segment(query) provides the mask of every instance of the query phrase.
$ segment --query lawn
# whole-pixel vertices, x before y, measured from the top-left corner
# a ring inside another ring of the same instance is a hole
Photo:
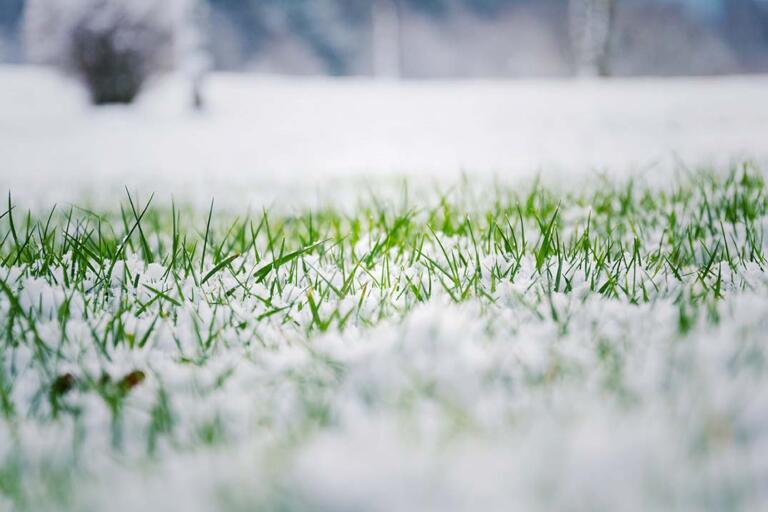
[[[248,210],[162,201],[126,190],[121,205],[68,204],[26,211],[9,194],[0,219],[0,510],[276,510],[381,511],[404,510],[758,510],[768,505],[766,450],[768,446],[768,240],[768,189],[762,169],[746,161],[723,171],[678,169],[665,183],[635,178],[593,177],[576,190],[535,180],[523,186],[464,178],[451,186],[413,187],[406,178],[395,193],[378,194],[362,187],[343,205]]]

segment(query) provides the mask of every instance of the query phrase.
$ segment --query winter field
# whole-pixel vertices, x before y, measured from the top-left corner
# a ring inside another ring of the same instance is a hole
[[[0,220],[0,511],[249,511],[768,510],[768,164],[768,78],[579,82],[563,81],[386,83],[213,76],[205,113],[188,112],[184,85],[172,79],[157,84],[136,107],[93,110],[74,86],[40,69],[0,68],[0,192],[6,192]]]

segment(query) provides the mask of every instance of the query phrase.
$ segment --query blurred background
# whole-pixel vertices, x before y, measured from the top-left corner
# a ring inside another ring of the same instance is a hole
[[[207,207],[212,194],[236,205],[290,204],[328,194],[337,203],[344,186],[353,199],[359,184],[394,182],[400,177],[448,183],[464,174],[514,180],[540,173],[555,182],[596,171],[622,175],[657,171],[661,183],[683,162],[690,166],[723,167],[748,158],[768,165],[768,0],[0,0],[0,189],[12,190],[17,201],[44,206],[63,201],[115,204],[127,185],[133,190],[156,191]]]
[[[768,71],[768,0],[206,0],[205,40],[213,69],[296,75],[383,76],[409,78],[506,77],[568,76],[581,73],[622,76],[758,73]],[[0,0],[0,62],[20,63],[25,61],[23,21],[25,0]]]

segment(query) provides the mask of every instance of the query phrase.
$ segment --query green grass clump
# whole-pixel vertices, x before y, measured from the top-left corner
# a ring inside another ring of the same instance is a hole
[[[41,361],[53,352],[35,332],[35,320],[43,311],[39,304],[27,309],[19,305],[18,286],[25,278],[38,278],[65,291],[65,299],[55,313],[61,324],[66,324],[72,299],[80,300],[86,317],[99,317],[108,304],[114,321],[105,332],[94,333],[98,346],[145,346],[152,332],[131,338],[119,322],[123,312],[156,320],[172,315],[186,304],[205,304],[224,311],[234,301],[257,299],[256,319],[302,326],[306,332],[344,327],[351,321],[368,326],[441,293],[457,303],[477,296],[493,304],[499,284],[515,282],[526,264],[534,264],[529,293],[541,296],[572,292],[577,281],[579,291],[640,304],[676,293],[695,303],[722,297],[725,288],[748,286],[736,276],[748,264],[765,265],[763,220],[767,202],[763,178],[748,168],[721,178],[699,173],[667,192],[643,188],[631,182],[616,188],[607,183],[595,193],[557,196],[537,184],[524,195],[497,189],[493,203],[462,209],[450,194],[439,196],[435,205],[384,205],[374,202],[348,215],[329,208],[293,216],[271,215],[266,211],[233,219],[215,216],[213,205],[200,224],[194,213],[151,208],[152,196],[142,204],[130,194],[118,213],[96,213],[75,207],[53,209],[43,218],[17,212],[9,195],[0,245],[0,257],[5,275],[0,285],[10,307],[6,333],[20,327],[36,346]],[[149,285],[142,279],[148,263],[161,273]],[[278,300],[290,286],[298,289],[287,302]],[[305,309],[312,313],[308,323],[297,321]],[[215,332],[200,342],[208,346],[216,342]]]

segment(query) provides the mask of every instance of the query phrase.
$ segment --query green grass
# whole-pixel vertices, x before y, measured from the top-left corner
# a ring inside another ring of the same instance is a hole
[[[588,285],[579,291],[640,304],[676,293],[693,303],[721,298],[725,286],[745,287],[735,276],[747,264],[765,265],[763,219],[768,201],[762,176],[745,168],[722,179],[701,173],[670,190],[658,192],[629,183],[616,189],[607,183],[592,194],[558,196],[537,185],[523,195],[498,189],[491,204],[464,210],[448,193],[431,206],[373,204],[346,215],[329,209],[292,216],[277,216],[264,212],[237,218],[217,217],[212,206],[203,224],[195,224],[195,213],[151,208],[152,196],[143,202],[129,194],[119,213],[96,213],[75,207],[51,209],[50,214],[36,218],[13,207],[11,196],[4,212],[0,256],[6,275],[0,285],[10,306],[6,334],[20,328],[36,347],[41,363],[56,350],[41,341],[34,328],[41,308],[20,308],[17,288],[21,279],[35,277],[65,291],[66,299],[55,314],[62,325],[69,320],[68,304],[74,296],[82,300],[86,316],[99,316],[106,304],[116,304],[115,321],[125,312],[157,319],[172,315],[184,302],[226,309],[233,301],[256,298],[259,318],[302,327],[306,333],[344,327],[349,321],[368,326],[442,293],[457,303],[475,296],[493,303],[498,284],[515,281],[527,257],[536,265],[530,289],[539,299],[554,293],[572,293],[575,279]],[[150,337],[130,338],[118,323],[94,340],[100,347],[145,345]],[[142,263],[153,263],[162,267],[161,289],[142,283]],[[278,309],[273,302],[289,285],[301,289]],[[297,311],[310,310],[311,322],[298,322]],[[135,268],[123,264],[130,254],[140,262]],[[375,295],[374,308],[361,308],[366,299]],[[182,284],[193,283],[192,296],[186,297]],[[217,342],[213,334],[202,345]],[[480,260],[494,259],[484,266]]]
[[[730,297],[749,291],[765,292],[767,187],[760,171],[745,164],[725,175],[701,172],[687,174],[668,186],[650,187],[635,180],[619,184],[604,180],[579,192],[557,192],[536,182],[526,190],[497,187],[476,197],[461,186],[426,199],[366,200],[349,212],[330,207],[288,215],[259,211],[236,216],[217,213],[213,202],[206,213],[175,205],[154,207],[152,198],[128,193],[118,211],[93,211],[75,206],[53,207],[45,214],[29,214],[15,205],[11,194],[0,216],[0,416],[15,447],[0,454],[0,493],[23,510],[50,499],[66,505],[73,494],[70,478],[46,474],[40,458],[28,458],[18,432],[36,425],[68,433],[72,452],[58,458],[80,466],[94,430],[87,404],[101,403],[109,418],[109,451],[145,461],[239,442],[224,412],[190,420],[174,406],[176,397],[162,370],[152,367],[152,353],[161,350],[176,365],[211,376],[190,393],[203,401],[225,388],[239,364],[212,364],[231,352],[248,361],[261,353],[281,352],[286,346],[300,347],[321,362],[316,373],[283,375],[298,387],[303,419],[279,429],[269,413],[260,428],[281,438],[279,446],[295,446],[337,422],[331,389],[345,379],[346,365],[314,351],[312,341],[324,335],[363,334],[382,325],[397,324],[426,304],[471,305],[493,330],[493,318],[507,311],[520,312],[528,322],[546,325],[563,338],[573,335],[581,307],[595,300],[641,309],[664,303],[676,308],[674,329],[680,339],[700,328],[715,329],[727,313],[722,306]],[[622,400],[628,397],[624,384],[624,351],[610,336],[594,345],[608,392]],[[425,383],[413,393],[440,401],[458,433],[474,429],[474,419]],[[551,366],[528,380],[531,388],[567,378],[566,364]],[[140,365],[128,364],[131,352],[149,354]],[[408,399],[401,397],[398,408],[409,410]]]

